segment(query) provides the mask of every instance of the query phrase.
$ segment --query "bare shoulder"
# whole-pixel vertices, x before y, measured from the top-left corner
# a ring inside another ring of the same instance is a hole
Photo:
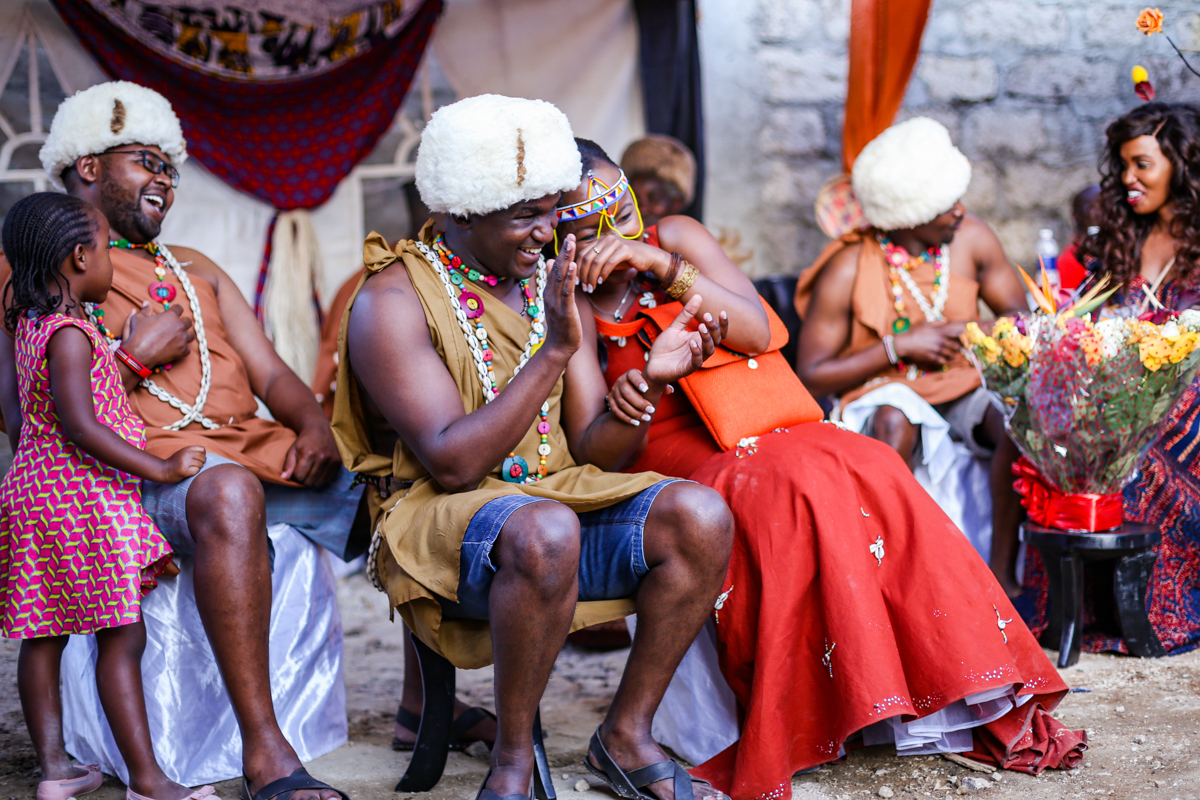
[[[991,252],[995,248],[1000,246],[999,238],[989,224],[975,215],[966,214],[954,241],[967,245],[973,253]]]
[[[677,251],[690,244],[694,245],[698,237],[702,240],[711,240],[715,243],[715,239],[705,226],[693,218],[682,215],[675,215],[662,218],[657,224],[658,238],[660,245],[664,250]]]
[[[408,330],[419,320],[421,324],[425,323],[424,313],[408,272],[401,262],[397,261],[382,270],[367,277],[354,302],[349,319],[347,332],[350,337],[362,336],[386,328],[398,331]],[[417,337],[418,342],[424,339]]]
[[[855,242],[844,247],[833,255],[823,267],[815,282],[814,289],[821,293],[837,293],[841,290],[850,291],[857,276],[859,258],[862,251],[862,243]]]
[[[223,284],[232,285],[232,279],[212,260],[202,253],[194,249],[186,247],[168,245],[169,249],[184,270],[190,275],[202,278],[211,285],[214,291],[219,294]]]
[[[974,274],[979,275],[993,266],[1008,262],[1003,247],[995,231],[985,221],[971,214],[966,214],[960,228],[951,246],[952,266],[957,273],[967,262]],[[968,257],[967,261],[952,258],[957,250]]]

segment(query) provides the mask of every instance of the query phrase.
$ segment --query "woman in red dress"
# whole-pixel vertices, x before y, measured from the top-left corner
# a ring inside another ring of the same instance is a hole
[[[768,314],[753,288],[701,224],[687,217],[669,217],[645,232],[623,175],[597,145],[580,139],[585,182],[560,200],[558,236],[577,235],[582,293],[592,305],[607,360],[610,405],[631,424],[647,426],[646,448],[630,471],[651,470],[704,483],[721,491],[736,517],[737,532],[728,576],[714,616],[720,669],[736,700],[740,739],[692,771],[738,799],[789,796],[792,773],[835,760],[860,731],[865,744],[893,741],[906,753],[973,750],[1009,768],[1032,772],[1077,764],[1087,736],[1066,730],[1049,715],[1068,689],[971,545],[916,482],[895,451],[881,443],[816,420],[744,440],[723,452],[682,390],[649,391],[641,376],[650,307],[702,296],[700,318],[728,313],[727,347],[751,358],[770,347]],[[750,380],[743,396],[726,402],[752,404],[757,400]]]

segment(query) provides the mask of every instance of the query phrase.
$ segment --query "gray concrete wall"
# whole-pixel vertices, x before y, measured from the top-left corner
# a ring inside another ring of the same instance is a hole
[[[1096,163],[1107,123],[1139,103],[1128,73],[1135,64],[1146,66],[1161,100],[1200,102],[1200,78],[1188,74],[1162,35],[1146,37],[1133,24],[1146,0],[934,0],[918,64],[898,119],[924,114],[944,122],[975,168],[966,206],[995,227],[1012,261],[1030,264],[1038,227],[1053,227],[1062,245],[1070,235],[1070,197],[1097,178]],[[709,151],[706,220],[711,228],[737,231],[755,254],[745,267],[752,275],[795,273],[809,264],[827,240],[813,221],[813,202],[822,182],[840,172],[842,114],[846,87],[850,0],[700,0],[700,24]],[[1200,69],[1200,9],[1194,1],[1161,3],[1166,31]]]

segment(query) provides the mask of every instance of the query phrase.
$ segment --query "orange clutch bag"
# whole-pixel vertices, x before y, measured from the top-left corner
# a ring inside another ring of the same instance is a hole
[[[767,303],[760,298],[769,320],[771,335],[768,350],[760,355],[751,357],[720,346],[700,369],[680,381],[681,387],[722,450],[733,449],[742,438],[766,434],[778,428],[822,420],[824,414],[779,350],[788,340],[787,328]],[[682,310],[682,303],[674,302],[643,311],[649,322],[642,330],[650,346],[660,332],[670,325]],[[693,321],[692,329],[699,324]]]

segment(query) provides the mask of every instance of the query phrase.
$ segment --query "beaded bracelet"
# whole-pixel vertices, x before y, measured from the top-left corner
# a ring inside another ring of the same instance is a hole
[[[680,300],[695,282],[699,275],[699,270],[689,262],[685,260],[681,262],[683,266],[679,274],[669,286],[665,289],[665,293],[675,300]]]
[[[113,352],[117,358],[142,379],[150,378],[154,371],[147,367],[135,358],[122,347],[117,347]]]

